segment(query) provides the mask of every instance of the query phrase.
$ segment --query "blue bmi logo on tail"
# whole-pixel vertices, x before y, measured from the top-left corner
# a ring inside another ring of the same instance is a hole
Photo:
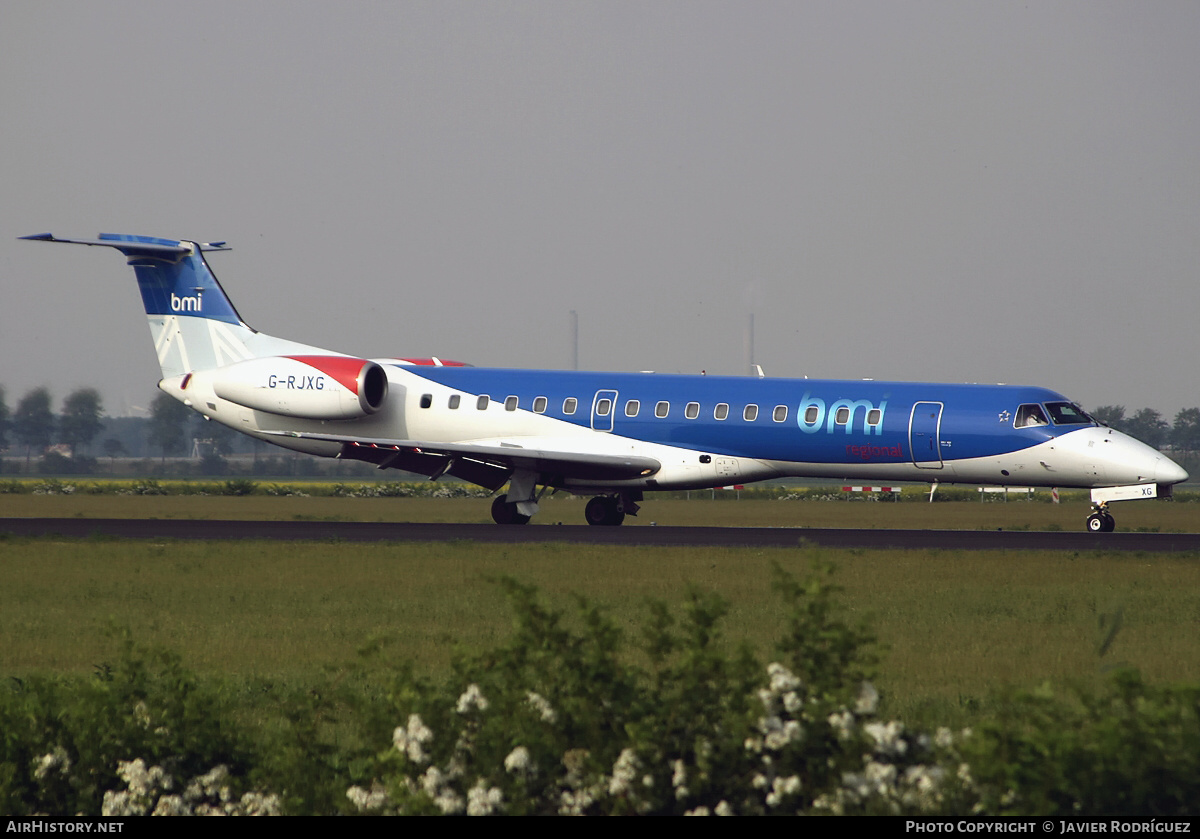
[[[191,372],[213,369],[250,358],[297,350],[312,351],[309,347],[262,335],[243,322],[206,262],[205,251],[228,250],[223,242],[205,243],[131,235],[101,234],[97,239],[67,239],[41,234],[22,238],[34,240],[108,247],[120,251],[134,269],[164,380]]]
[[[220,286],[204,259],[203,250],[225,249],[222,243],[201,246],[188,242],[140,236],[100,234],[99,241],[121,250],[135,271],[147,315],[173,315],[199,317],[234,324],[241,323],[241,319]],[[167,248],[165,253],[157,248]]]

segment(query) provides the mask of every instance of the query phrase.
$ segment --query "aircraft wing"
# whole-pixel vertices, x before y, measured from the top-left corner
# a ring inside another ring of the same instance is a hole
[[[305,432],[275,431],[266,434],[343,444],[342,456],[376,463],[382,468],[392,467],[436,477],[447,473],[492,489],[501,487],[515,470],[537,472],[543,482],[553,483],[557,479],[610,481],[649,476],[658,472],[662,465],[657,459],[643,456],[582,451],[570,447],[570,440],[535,439],[530,447],[514,443],[438,442],[376,438]]]

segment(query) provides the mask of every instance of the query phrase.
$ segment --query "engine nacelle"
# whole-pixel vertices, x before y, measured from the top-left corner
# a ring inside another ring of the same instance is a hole
[[[318,420],[339,420],[359,418],[377,412],[386,400],[388,385],[386,371],[377,363],[359,358],[334,356],[278,356],[242,361],[210,372],[213,389],[216,396],[245,407],[284,416]]]

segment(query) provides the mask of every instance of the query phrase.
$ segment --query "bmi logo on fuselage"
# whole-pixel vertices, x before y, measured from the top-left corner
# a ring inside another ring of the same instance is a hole
[[[798,411],[797,420],[800,429],[806,433],[815,433],[823,430],[827,433],[832,433],[837,429],[842,429],[848,435],[853,433],[856,420],[859,417],[859,426],[863,435],[882,435],[883,422],[888,400],[883,400],[877,405],[868,400],[854,400],[839,398],[827,406],[825,400],[812,396],[810,392],[805,392]]]

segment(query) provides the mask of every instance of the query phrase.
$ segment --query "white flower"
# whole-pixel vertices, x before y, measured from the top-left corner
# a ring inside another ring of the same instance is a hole
[[[684,813],[685,817],[690,816],[710,816],[711,814],[708,808],[704,806],[699,806]]]
[[[767,749],[773,751],[778,751],[784,748],[789,742],[801,740],[803,732],[799,722],[792,720],[783,721],[778,715],[767,718],[760,718],[759,727],[765,736],[764,744]]]
[[[496,787],[488,787],[484,779],[480,778],[468,793],[467,816],[483,816],[490,815],[502,805],[503,799],[501,790]]]
[[[419,715],[411,714],[405,727],[396,727],[393,736],[393,741],[397,750],[407,755],[408,759],[415,763],[424,762],[427,758],[423,750],[422,745],[432,740],[433,735],[431,730],[424,724]]]
[[[934,742],[937,747],[943,749],[948,749],[953,746],[954,740],[953,732],[949,728],[943,727],[939,727],[936,732]]]
[[[434,804],[446,815],[454,815],[463,811],[463,803],[461,797],[456,794],[453,790],[446,788],[434,799]]]
[[[529,692],[527,698],[527,703],[537,711],[542,721],[551,724],[557,723],[557,714],[549,702],[545,698],[534,692]]]
[[[241,814],[249,816],[276,816],[281,815],[280,800],[276,794],[267,794],[256,792],[248,792],[243,795],[241,801]]]
[[[523,774],[530,770],[531,766],[531,760],[529,750],[524,746],[519,746],[511,751],[504,761],[505,770],[511,774]]]
[[[622,752],[615,764],[609,786],[609,793],[614,796],[626,794],[630,789],[632,781],[636,778],[639,761],[633,748],[626,748]]]
[[[735,815],[733,808],[729,805],[727,801],[723,800],[716,806],[715,813],[718,816],[731,816]]]
[[[686,784],[687,777],[686,768],[683,760],[678,759],[673,762],[673,769],[672,786],[676,788],[680,787]]]
[[[53,770],[58,770],[65,776],[70,772],[71,762],[67,753],[61,746],[56,746],[53,751],[40,759],[34,775],[37,780],[44,780]]]
[[[160,797],[151,815],[156,816],[178,816],[191,815],[191,810],[184,802],[183,797],[176,795],[166,795]]]
[[[847,739],[853,734],[855,726],[854,716],[849,711],[845,709],[838,713],[832,714],[827,718],[828,723],[834,730],[839,739]]]
[[[476,709],[482,712],[488,708],[488,701],[483,695],[477,684],[472,683],[458,699],[457,710],[458,714],[466,714]]]
[[[904,728],[903,723],[896,721],[888,723],[869,723],[862,728],[875,742],[875,751],[879,754],[897,756],[903,755],[907,749],[907,743],[902,737]]]
[[[463,801],[450,787],[445,784],[446,778],[438,768],[431,765],[420,779],[422,789],[438,808],[446,815],[457,814],[463,810]]]
[[[783,665],[776,662],[768,665],[768,673],[770,677],[770,689],[777,695],[781,695],[786,692],[796,690],[801,687],[801,680]]]
[[[353,786],[347,790],[346,796],[355,806],[358,811],[362,812],[379,809],[389,804],[390,800],[385,790],[374,784],[369,792],[358,786]]]
[[[792,795],[800,791],[801,783],[798,776],[791,776],[786,778],[775,778],[772,786],[772,790],[768,795],[766,799],[766,805],[773,808],[779,806],[784,797]]]
[[[862,715],[871,715],[875,713],[878,707],[879,697],[878,691],[874,687],[869,681],[864,680],[860,687],[860,691],[855,706],[855,713]]]
[[[149,712],[145,702],[139,701],[134,707],[134,718],[143,729],[150,729],[151,720]]]

